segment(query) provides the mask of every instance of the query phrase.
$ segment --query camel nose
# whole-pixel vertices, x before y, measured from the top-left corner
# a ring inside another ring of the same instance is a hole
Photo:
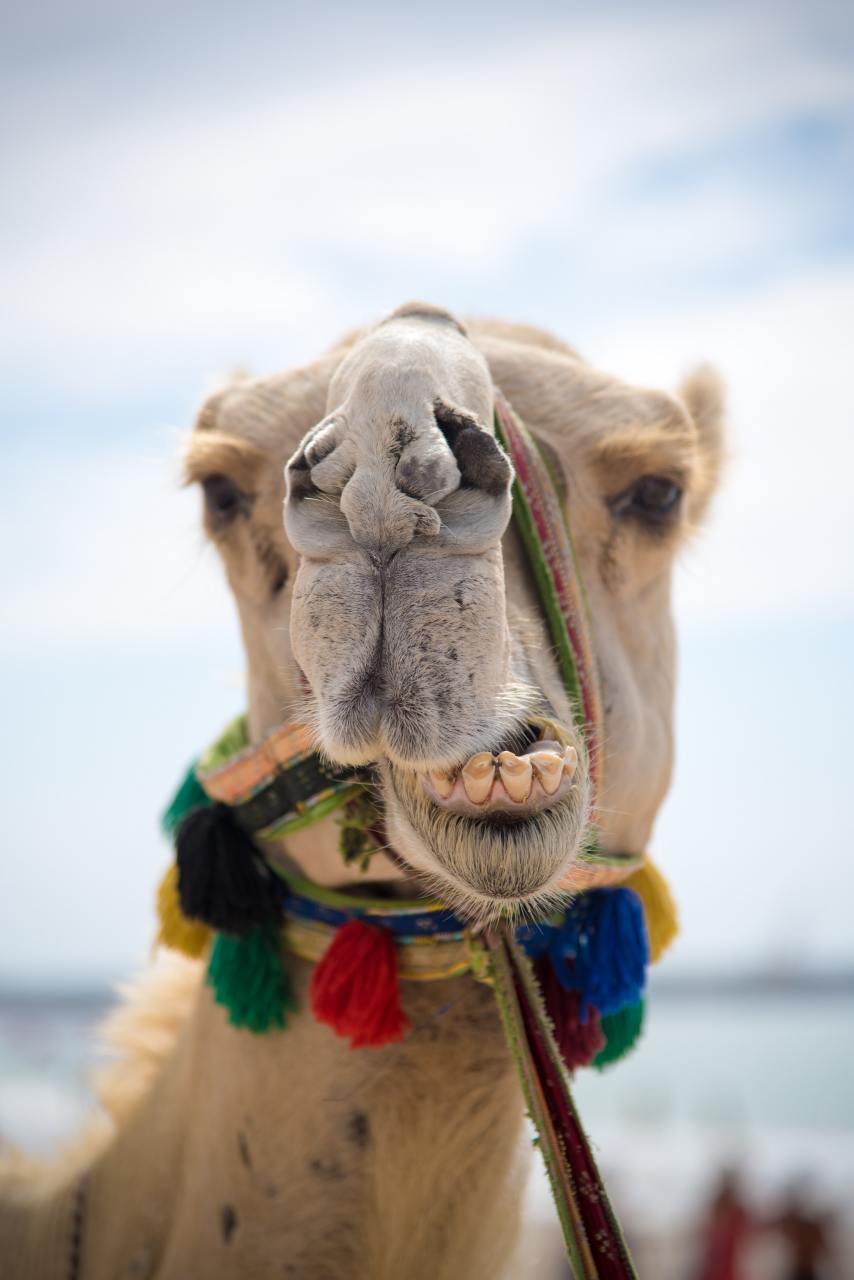
[[[359,466],[341,492],[340,508],[346,519],[354,542],[382,562],[388,561],[391,555],[408,545],[417,534],[434,537],[440,532],[441,522],[438,512],[426,504],[399,490],[379,466]]]

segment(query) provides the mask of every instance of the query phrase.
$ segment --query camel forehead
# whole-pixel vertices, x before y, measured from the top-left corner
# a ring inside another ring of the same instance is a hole
[[[490,431],[493,391],[486,360],[451,317],[439,312],[408,312],[391,316],[357,342],[331,379],[325,418],[304,442],[300,456],[310,472],[311,482],[319,492],[338,499],[355,543],[373,551],[396,551],[418,533],[436,536],[442,523],[434,507],[460,487],[461,475],[448,437],[467,427],[481,435]]]
[[[236,379],[208,398],[197,416],[194,432],[188,446],[187,476],[196,478],[216,461],[210,437],[230,437],[262,453],[276,465],[283,464],[310,430],[323,422],[335,405],[344,406],[357,419],[372,421],[375,430],[381,418],[399,423],[409,418],[426,424],[432,399],[439,394],[456,406],[467,409],[487,427],[491,424],[493,391],[487,361],[451,316],[425,304],[409,304],[366,333],[352,335],[316,361],[269,376]],[[385,448],[394,447],[400,434],[392,427],[385,436]],[[223,469],[228,470],[229,451],[223,451]]]
[[[218,455],[206,447],[205,437],[226,436],[251,446],[276,466],[283,464],[304,436],[340,405],[358,420],[373,420],[374,431],[385,421],[375,445],[385,453],[406,441],[405,423],[428,425],[430,399],[437,384],[447,399],[475,415],[487,429],[491,428],[493,388],[490,372],[541,437],[552,442],[563,456],[582,466],[588,453],[611,439],[620,448],[628,429],[644,428],[635,441],[640,446],[654,437],[692,452],[697,446],[697,432],[681,401],[665,392],[631,386],[565,353],[531,349],[537,392],[533,402],[528,352],[523,362],[516,347],[508,364],[506,343],[494,344],[487,325],[474,336],[482,342],[490,362],[445,313],[439,313],[444,322],[421,314],[421,308],[414,314],[395,315],[347,346],[337,347],[313,363],[269,376],[235,382],[210,398],[199,413],[189,449],[187,475],[193,479],[214,468]],[[222,470],[230,470],[231,450],[222,450]],[[193,465],[193,453],[198,453],[198,466]]]
[[[330,381],[326,412],[349,417],[352,427],[374,431],[385,423],[405,421],[415,425],[432,417],[434,403],[438,399],[469,412],[485,425],[491,422],[493,387],[486,360],[453,319],[444,313],[428,314],[418,312],[392,315],[363,337],[344,358]]]
[[[632,385],[613,375],[592,366],[577,357],[560,359],[553,390],[547,361],[540,371],[538,383],[542,396],[535,415],[537,422],[558,426],[582,444],[604,441],[611,435],[634,427],[673,435],[692,434],[690,415],[677,397],[661,389]],[[531,392],[526,385],[526,400]]]

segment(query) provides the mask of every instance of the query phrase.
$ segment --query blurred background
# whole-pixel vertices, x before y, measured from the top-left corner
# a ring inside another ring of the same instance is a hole
[[[155,821],[186,763],[242,705],[242,660],[235,618],[215,560],[199,534],[197,496],[177,487],[177,451],[204,393],[236,366],[261,374],[314,357],[343,331],[413,297],[553,328],[596,364],[630,380],[667,387],[703,358],[720,367],[730,392],[731,463],[712,521],[681,562],[676,599],[681,642],[677,775],[652,846],[680,901],[684,934],[654,979],[645,1041],[626,1065],[579,1081],[578,1099],[646,1278],[731,1277],[699,1268],[710,1213],[721,1232],[744,1239],[744,1277],[788,1277],[798,1246],[825,1256],[823,1276],[854,1276],[854,929],[850,744],[854,594],[850,528],[854,285],[854,9],[828,0],[574,5],[474,0],[466,5],[194,3],[6,2],[0,44],[4,193],[0,213],[0,326],[4,499],[0,508],[3,858],[0,900],[0,1134],[35,1151],[49,1150],[79,1123],[95,1048],[89,1031],[113,998],[112,985],[145,963],[154,933],[153,889],[169,858]],[[540,1175],[532,1183],[523,1276],[561,1275],[552,1210]]]

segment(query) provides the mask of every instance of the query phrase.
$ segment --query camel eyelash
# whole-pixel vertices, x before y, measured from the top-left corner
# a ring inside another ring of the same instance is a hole
[[[660,475],[644,475],[615,497],[610,499],[608,504],[613,517],[620,519],[633,518],[652,530],[669,528],[678,519],[684,492],[682,484],[672,476]]]

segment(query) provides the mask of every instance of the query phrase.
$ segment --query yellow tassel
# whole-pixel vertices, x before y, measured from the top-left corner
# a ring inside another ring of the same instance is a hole
[[[157,942],[193,958],[197,958],[204,954],[210,941],[211,931],[205,924],[188,919],[182,912],[178,893],[177,866],[173,863],[162,878],[157,894],[157,912],[159,923]]]
[[[677,909],[665,878],[648,858],[642,866],[625,881],[625,886],[634,890],[640,898],[644,909],[650,952],[650,962],[656,963],[678,935],[679,927]]]

